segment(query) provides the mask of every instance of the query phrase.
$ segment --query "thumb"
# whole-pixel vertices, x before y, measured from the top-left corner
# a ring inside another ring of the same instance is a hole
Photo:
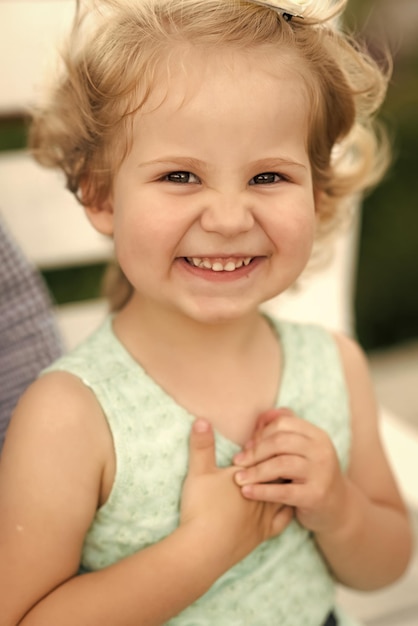
[[[189,474],[202,474],[212,471],[216,466],[215,447],[214,434],[211,424],[206,420],[199,418],[193,423],[190,436],[189,447]]]
[[[257,433],[263,430],[269,424],[277,419],[282,416],[294,415],[290,408],[284,407],[277,408],[269,409],[261,414],[258,418],[256,423],[255,432]]]
[[[294,510],[292,507],[284,505],[277,511],[274,517],[271,530],[272,536],[276,536],[282,533],[289,524],[290,524],[294,517]]]

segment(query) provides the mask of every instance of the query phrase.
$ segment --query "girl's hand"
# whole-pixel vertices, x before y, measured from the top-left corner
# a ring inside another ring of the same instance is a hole
[[[207,421],[200,419],[193,424],[190,441],[189,471],[183,487],[181,506],[181,524],[193,524],[205,529],[204,535],[206,541],[212,544],[214,550],[218,550],[221,558],[225,560],[225,570],[241,560],[264,541],[282,532],[291,521],[294,511],[281,503],[270,503],[259,501],[252,501],[243,497],[234,480],[237,467],[218,468],[216,464],[213,429]]]
[[[235,479],[245,497],[252,500],[281,503],[295,508],[296,517],[303,526],[314,532],[323,532],[334,531],[343,525],[348,497],[347,482],[341,471],[335,449],[327,433],[309,422],[299,418],[290,409],[280,409],[266,412],[260,416],[253,438],[245,447],[244,451],[235,456],[234,463],[242,468],[235,473]]]

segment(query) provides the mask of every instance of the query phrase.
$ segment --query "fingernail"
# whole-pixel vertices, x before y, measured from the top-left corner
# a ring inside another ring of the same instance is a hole
[[[247,485],[243,487],[242,486],[241,492],[244,496],[248,496],[247,497],[252,495],[252,487],[251,485]]]
[[[247,477],[247,473],[243,471],[240,471],[235,474],[235,479],[237,483],[241,485],[242,484],[244,483]]]
[[[210,426],[208,422],[206,420],[199,418],[194,422],[193,427],[196,433],[205,433],[209,431]]]

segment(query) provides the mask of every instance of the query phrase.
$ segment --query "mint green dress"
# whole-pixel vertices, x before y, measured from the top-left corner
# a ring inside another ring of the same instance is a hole
[[[81,571],[92,571],[104,568],[164,538],[178,526],[181,489],[187,470],[189,433],[194,418],[159,386],[132,357],[113,333],[111,316],[90,338],[47,370],[64,370],[80,378],[95,394],[104,411],[113,437],[116,460],[116,476],[108,501],[99,509],[86,536],[82,553]],[[294,520],[280,536],[267,541],[221,577],[201,598],[168,622],[168,626],[321,626],[332,608],[337,611],[340,626],[359,626],[335,607],[335,584],[311,534]],[[346,386],[337,347],[331,335],[320,327],[268,319],[278,334],[284,357],[284,371],[276,405],[290,407],[298,415],[327,431],[333,442],[343,469],[347,469],[350,441],[350,419]],[[216,432],[216,451],[218,466],[228,466],[239,449],[237,444]]]

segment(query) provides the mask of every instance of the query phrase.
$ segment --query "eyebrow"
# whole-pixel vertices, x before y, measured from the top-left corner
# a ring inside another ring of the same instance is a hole
[[[208,164],[198,159],[191,157],[186,157],[175,155],[168,155],[137,164],[137,167],[145,167],[154,165],[181,166],[188,170],[194,170],[198,169],[208,170],[209,168]],[[248,163],[248,168],[257,170],[258,169],[265,171],[283,167],[294,167],[307,169],[306,165],[291,158],[281,157],[267,157],[267,158]]]
[[[267,158],[258,160],[254,162],[250,163],[251,168],[264,170],[269,169],[273,170],[277,168],[284,167],[296,167],[300,168],[307,169],[306,165],[289,157],[269,157]]]
[[[192,169],[190,170],[199,169],[209,169],[206,163],[198,159],[191,157],[185,157],[173,155],[168,156],[164,156],[145,162],[139,163],[137,167],[145,167],[154,165],[181,166],[187,169]]]

